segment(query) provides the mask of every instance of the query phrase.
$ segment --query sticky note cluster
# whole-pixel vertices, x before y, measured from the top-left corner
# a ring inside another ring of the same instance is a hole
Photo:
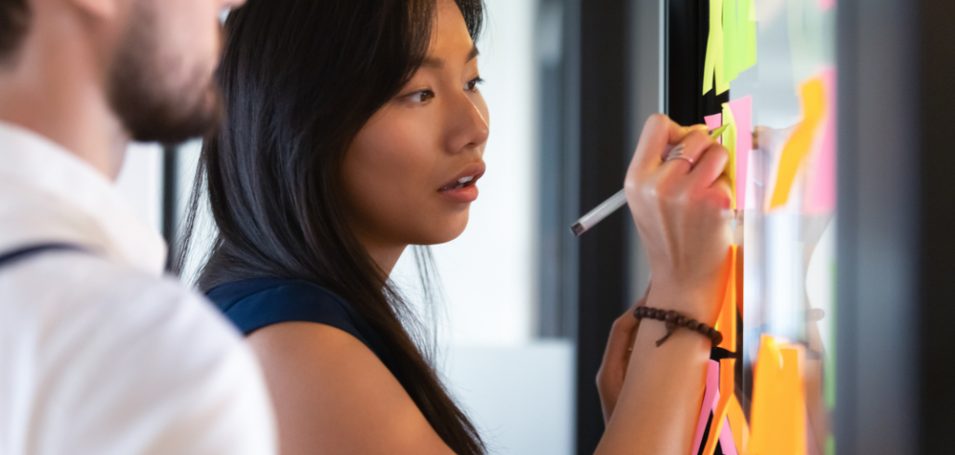
[[[721,142],[728,151],[729,157],[724,175],[728,178],[733,196],[731,209],[743,209],[746,205],[746,198],[748,159],[753,147],[752,134],[753,127],[752,114],[752,98],[748,96],[722,104],[722,113],[705,117],[706,126],[711,130],[723,125],[729,126],[721,136]]]
[[[756,64],[757,60],[757,26],[754,0],[709,0],[709,29],[704,67],[702,94],[706,94],[715,88],[717,96],[729,90],[730,82],[736,79],[740,74]]]

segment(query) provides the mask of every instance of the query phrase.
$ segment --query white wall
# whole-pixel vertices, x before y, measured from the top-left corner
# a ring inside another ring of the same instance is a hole
[[[487,20],[485,30],[477,44],[481,52],[479,63],[482,77],[487,81],[481,88],[490,110],[490,135],[485,154],[487,172],[479,184],[480,197],[472,206],[469,225],[462,236],[447,244],[432,247],[442,280],[448,315],[441,334],[457,344],[522,345],[531,339],[534,327],[535,273],[534,229],[537,180],[536,149],[536,96],[534,58],[534,42],[537,1],[487,0]],[[413,256],[407,253],[398,264],[393,278],[415,297]]]

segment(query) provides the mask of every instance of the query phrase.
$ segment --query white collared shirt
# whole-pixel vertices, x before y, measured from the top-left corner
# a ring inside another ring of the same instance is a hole
[[[85,251],[52,251],[0,267],[0,454],[270,454],[275,452],[275,427],[264,383],[254,357],[237,332],[222,319],[205,299],[162,274],[167,249],[162,238],[132,215],[110,181],[84,162],[43,137],[9,124],[0,123],[0,254],[31,244],[53,242],[77,245]]]

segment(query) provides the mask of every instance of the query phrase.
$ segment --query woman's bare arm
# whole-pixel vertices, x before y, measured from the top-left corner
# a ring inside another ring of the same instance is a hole
[[[729,249],[731,237],[724,215],[730,201],[730,190],[722,175],[728,158],[725,150],[709,138],[704,127],[683,128],[662,115],[655,115],[647,121],[625,181],[629,206],[648,255],[653,282],[646,305],[674,311],[712,326],[717,318],[725,278],[723,265]],[[705,383],[704,377],[711,347],[709,339],[690,330],[678,329],[659,347],[655,343],[667,333],[664,322],[646,319],[640,323],[616,402],[611,404],[606,430],[598,446],[598,454],[687,454],[691,447],[695,420],[699,414]],[[678,144],[687,159],[664,161],[665,154]]]

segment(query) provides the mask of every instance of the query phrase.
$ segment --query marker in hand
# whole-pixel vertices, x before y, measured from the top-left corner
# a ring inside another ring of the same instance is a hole
[[[626,204],[626,200],[625,191],[622,189],[578,219],[571,227],[574,234],[579,237],[586,232]],[[712,139],[716,139],[725,132],[729,125],[724,125],[711,131],[709,134]],[[734,219],[734,215],[727,218]]]

